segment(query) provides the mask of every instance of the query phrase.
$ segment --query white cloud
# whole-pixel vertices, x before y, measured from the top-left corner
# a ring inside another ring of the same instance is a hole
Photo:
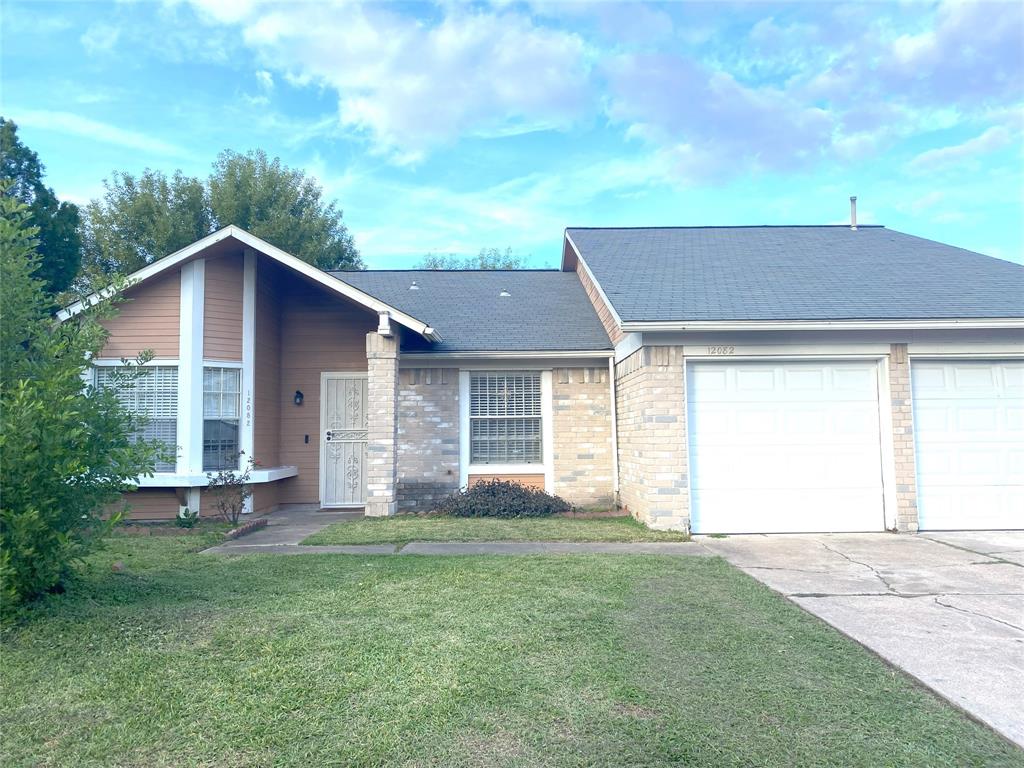
[[[257,81],[257,84],[262,91],[268,92],[274,89],[274,82],[272,74],[264,69],[256,72],[255,76]]]
[[[10,113],[16,123],[23,126],[91,139],[100,142],[162,155],[182,157],[188,156],[188,152],[180,147],[137,131],[133,131],[97,121],[64,111],[40,110],[10,108]]]
[[[97,23],[90,26],[81,37],[80,40],[86,52],[92,55],[107,53],[113,49],[120,36],[120,29],[113,25],[102,23]]]
[[[388,5],[306,4],[269,7],[244,3],[214,18],[239,22],[244,40],[268,67],[283,72],[290,84],[316,84],[334,89],[338,95],[340,124],[368,137],[375,150],[400,162],[418,161],[429,151],[466,135],[487,136],[547,129],[566,129],[588,108],[588,67],[586,47],[578,34],[537,25],[528,17],[513,11],[489,13],[457,6],[444,7],[438,20],[425,21],[395,12]],[[199,3],[209,13],[210,3]]]
[[[960,144],[925,151],[912,159],[906,166],[911,173],[926,173],[956,168],[975,160],[978,156],[1002,149],[1014,141],[1011,132],[1003,126],[995,126],[988,129],[978,136]]]
[[[686,147],[691,169],[698,173],[730,173],[752,167],[776,170],[798,167],[818,157],[831,141],[834,119],[828,112],[815,106],[801,104],[784,91],[768,87],[754,88],[743,85],[728,73],[709,70],[691,59],[682,56],[626,54],[612,59],[606,69],[609,85],[609,115],[615,121],[627,125],[627,134],[661,147]]]

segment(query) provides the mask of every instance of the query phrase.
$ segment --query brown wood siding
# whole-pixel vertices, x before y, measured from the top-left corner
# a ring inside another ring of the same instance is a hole
[[[279,445],[281,406],[280,363],[281,349],[281,298],[278,285],[282,278],[283,271],[267,258],[261,257],[257,265],[257,282],[255,316],[254,403],[254,457],[265,467],[281,465]]]
[[[173,520],[179,514],[179,502],[174,488],[146,488],[122,495],[122,503],[113,505],[108,509],[112,512],[122,509],[125,502],[130,507],[125,517],[130,520]]]
[[[600,320],[613,344],[617,344],[624,336],[607,304],[602,298],[596,287],[586,271],[582,262],[576,260],[576,273],[588,296]]]
[[[111,334],[99,357],[117,359],[124,358],[133,359],[146,349],[152,349],[156,358],[178,358],[179,351],[180,269],[170,273],[158,276],[142,285],[125,292],[128,300],[119,306],[119,314],[102,322]]]
[[[475,474],[468,476],[468,486],[471,487],[480,482],[486,482],[496,480],[515,482],[526,487],[542,490],[545,490],[545,476],[542,474],[523,474],[515,475],[511,474],[497,475],[489,475]]]
[[[242,329],[243,257],[237,253],[207,260],[205,267],[204,336],[204,359],[215,360],[240,361],[242,357]]]
[[[298,466],[299,475],[281,482],[280,503],[319,503],[320,377],[321,372],[367,371],[366,334],[376,329],[378,320],[375,313],[354,305],[300,278],[289,275],[281,283],[281,359],[279,405],[280,409],[280,464]],[[292,404],[295,390],[304,392],[303,406]]]
[[[271,482],[273,483],[260,484],[253,486],[253,492],[252,501],[254,514],[263,514],[271,512],[275,510],[279,503],[279,482]]]

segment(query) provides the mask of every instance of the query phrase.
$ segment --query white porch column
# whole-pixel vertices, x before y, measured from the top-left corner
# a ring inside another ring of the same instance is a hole
[[[181,268],[179,331],[178,401],[177,440],[179,447],[176,468],[177,474],[194,474],[202,471],[203,428],[203,364],[205,273],[205,260],[199,259],[187,263]],[[199,489],[191,489],[187,496],[190,512],[199,512]]]
[[[371,332],[366,335],[368,372],[367,498],[365,508],[365,516],[393,516],[397,510],[397,403],[398,381],[398,335],[386,336],[376,332]]]
[[[180,450],[177,462],[177,473],[182,474],[202,472],[202,458],[203,396],[202,371],[204,326],[205,261],[200,259],[185,264],[181,269],[179,359],[178,382],[178,410],[177,437]]]
[[[255,316],[257,273],[257,254],[251,249],[247,248],[244,253],[243,270],[242,322],[242,361],[240,394],[242,411],[240,423],[239,448],[244,454],[242,460],[243,464],[254,457],[254,402]],[[252,496],[245,501],[244,515],[252,512]]]

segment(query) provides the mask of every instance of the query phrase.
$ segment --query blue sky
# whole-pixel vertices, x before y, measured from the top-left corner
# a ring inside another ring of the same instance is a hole
[[[482,247],[510,247],[538,266],[557,264],[564,226],[840,223],[848,219],[848,195],[858,194],[860,219],[1016,261],[1024,261],[1024,53],[1024,3],[785,4],[445,3],[433,4],[267,3],[250,0],[168,0],[164,2],[1,2],[3,14],[2,113],[18,122],[23,140],[40,153],[57,194],[81,203],[99,195],[110,171],[152,168],[205,176],[218,150],[260,148],[314,174],[341,208],[369,267],[408,267],[428,252],[472,254]]]

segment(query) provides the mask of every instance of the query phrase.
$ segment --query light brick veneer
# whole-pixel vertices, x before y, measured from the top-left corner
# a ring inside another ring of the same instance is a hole
[[[890,349],[889,368],[889,382],[892,412],[893,444],[895,463],[897,510],[896,516],[898,531],[915,533],[918,529],[918,516],[916,486],[916,466],[909,357],[906,344],[892,344]]]
[[[459,488],[459,374],[457,369],[431,368],[415,368],[401,370],[398,392],[398,446],[397,495],[398,509],[402,512],[431,512],[435,501]]]
[[[397,457],[396,445],[397,441],[398,341],[396,336],[383,336],[375,332],[370,332],[366,336],[368,379],[367,496],[365,511],[366,516],[388,516],[396,513]]]
[[[606,505],[613,504],[611,399],[607,368],[558,368],[552,374],[554,492],[572,503],[585,506]]]
[[[642,348],[615,366],[618,422],[620,503],[635,517],[653,528],[689,530],[689,515],[685,387],[682,347],[676,346]]]

